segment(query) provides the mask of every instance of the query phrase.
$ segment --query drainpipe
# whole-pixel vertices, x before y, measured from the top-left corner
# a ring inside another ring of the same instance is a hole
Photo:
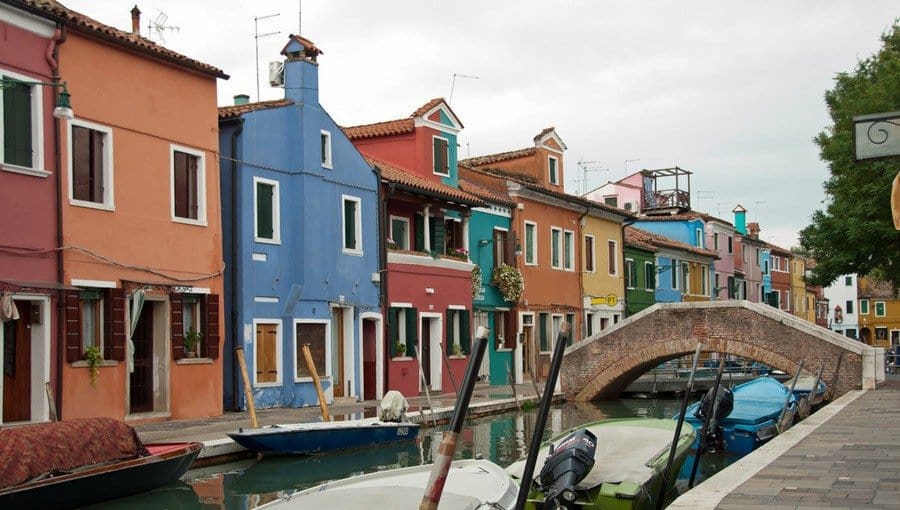
[[[578,241],[584,238],[584,230],[583,219],[589,212],[591,208],[590,206],[586,206],[586,210],[579,216],[578,223],[578,228],[579,232]],[[582,303],[584,296],[584,271],[579,268],[577,271],[579,283],[579,288],[582,293],[581,297]],[[582,324],[582,330],[578,340],[585,338],[585,333],[586,329],[584,325],[585,318],[584,313],[584,306],[579,307],[582,311],[582,316],[578,318]],[[570,339],[575,337],[577,330],[572,324],[572,330],[570,335]],[[573,256],[578,251],[573,245]],[[582,260],[582,267],[584,263]]]
[[[244,122],[244,118],[238,117],[224,122],[221,124],[234,124],[235,128],[231,135],[230,146],[231,165],[230,182],[230,190],[231,208],[230,212],[231,226],[231,243],[230,247],[231,263],[229,267],[229,277],[232,283],[230,299],[231,303],[231,313],[229,318],[231,329],[233,348],[242,337],[241,326],[237,313],[240,295],[238,291],[238,261],[239,253],[238,246],[239,232],[238,223],[239,215],[238,170],[237,153],[238,139],[242,133]],[[232,410],[240,411],[239,400],[237,356],[232,352],[231,359]]]
[[[54,129],[55,145],[54,149],[55,159],[56,213],[57,249],[56,253],[57,279],[59,284],[64,284],[64,270],[62,249],[64,242],[62,227],[62,206],[63,196],[61,170],[62,170],[61,157],[60,125],[63,119],[54,118]],[[62,420],[63,365],[65,361],[65,350],[63,344],[65,337],[64,321],[65,311],[65,300],[62,296],[62,291],[58,291],[57,306],[57,358],[55,389],[54,397],[58,420]],[[59,82],[59,46],[66,41],[65,25],[58,23],[47,49],[45,57],[52,71],[52,81],[55,83]]]
[[[381,305],[384,323],[382,334],[384,339],[382,356],[383,360],[382,384],[384,393],[388,392],[390,351],[392,339],[387,334],[390,329],[390,319],[388,293],[387,248],[384,235],[387,230],[387,201],[394,193],[394,186],[391,182],[387,184],[388,190],[387,195],[382,184],[381,169],[376,165],[372,167],[377,179],[379,203],[378,212],[378,220],[380,228],[379,234],[379,273],[380,277],[379,288],[379,297]]]

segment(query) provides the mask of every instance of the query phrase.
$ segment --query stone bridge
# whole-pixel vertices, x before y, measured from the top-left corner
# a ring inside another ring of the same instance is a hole
[[[871,389],[884,378],[883,356],[880,351],[861,342],[843,336],[767,305],[745,301],[717,301],[715,302],[659,303],[613,326],[566,349],[561,374],[561,384],[568,398],[574,400],[587,400],[614,398],[638,377],[654,367],[666,361],[693,354],[698,342],[703,344],[703,351],[732,354],[758,361],[791,374],[795,374],[799,362],[803,361],[803,372],[813,375],[824,365],[823,380],[833,387],[832,399],[854,389]]]

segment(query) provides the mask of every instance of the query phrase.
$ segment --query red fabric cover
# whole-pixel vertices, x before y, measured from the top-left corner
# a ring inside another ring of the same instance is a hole
[[[122,460],[147,455],[147,451],[141,443],[133,428],[121,421],[110,418],[84,418],[20,427],[0,429],[0,489],[23,483],[42,475],[110,461]]]

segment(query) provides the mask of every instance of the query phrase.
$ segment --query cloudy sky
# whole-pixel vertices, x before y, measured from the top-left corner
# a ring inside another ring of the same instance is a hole
[[[880,47],[879,36],[900,13],[895,1],[740,2],[580,1],[541,2],[512,0],[438,2],[434,1],[264,0],[141,0],[142,34],[162,43],[158,31],[147,28],[153,22],[178,29],[162,30],[165,46],[223,69],[232,78],[219,82],[219,105],[231,104],[233,94],[246,93],[257,99],[255,44],[258,40],[261,99],[281,98],[282,90],[267,86],[267,61],[277,60],[288,35],[301,30],[325,52],[320,58],[320,101],[340,125],[351,125],[402,118],[433,97],[447,97],[465,127],[459,139],[463,158],[528,147],[539,130],[553,125],[568,147],[565,166],[567,192],[580,193],[637,170],[678,166],[693,172],[691,186],[693,207],[730,221],[732,208],[739,203],[749,210],[749,218],[762,224],[762,238],[787,248],[797,244],[797,234],[823,199],[822,184],[828,173],[811,138],[830,124],[823,98],[837,72],[848,71]],[[65,5],[105,23],[129,30],[132,3],[119,0],[61,0]]]

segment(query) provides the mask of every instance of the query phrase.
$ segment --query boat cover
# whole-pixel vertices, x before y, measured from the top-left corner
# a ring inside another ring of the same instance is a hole
[[[642,484],[654,477],[656,470],[647,464],[664,452],[669,452],[676,422],[672,420],[644,419],[604,421],[584,426],[597,436],[594,467],[576,487],[580,490],[586,490],[605,483],[619,483],[625,481]],[[506,471],[520,479],[524,470],[525,459],[512,463]],[[539,472],[549,454],[549,445],[545,445],[539,452],[535,471]],[[682,437],[689,435],[693,438],[693,429],[687,426],[682,428]],[[650,424],[650,422],[671,422],[670,426],[663,426],[659,423]]]
[[[148,455],[133,428],[123,422],[110,418],[87,418],[0,429],[0,490],[9,487],[64,471],[91,465]]]

